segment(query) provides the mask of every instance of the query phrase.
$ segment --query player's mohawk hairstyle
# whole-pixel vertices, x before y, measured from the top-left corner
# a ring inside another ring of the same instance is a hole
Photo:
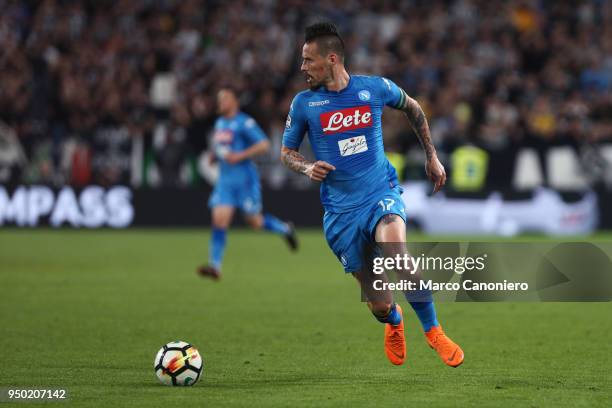
[[[306,27],[305,32],[305,42],[309,42],[319,37],[328,36],[335,36],[340,38],[338,31],[336,27],[333,23],[329,22],[319,22],[313,24]]]
[[[338,32],[336,26],[330,22],[320,22],[307,26],[305,29],[305,42],[308,43],[316,40],[321,48],[321,53],[333,52],[337,54],[342,58],[344,58],[344,43]]]

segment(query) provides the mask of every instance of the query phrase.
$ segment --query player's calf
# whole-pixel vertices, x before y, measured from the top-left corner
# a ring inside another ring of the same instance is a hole
[[[292,251],[296,251],[298,247],[298,242],[296,233],[293,224],[289,222],[285,222],[270,214],[256,214],[247,216],[246,219],[247,223],[254,229],[261,229],[278,234],[283,235],[289,247]]]
[[[377,319],[383,323],[389,323],[388,318],[390,314],[391,308],[394,304],[384,302],[374,301],[368,301],[367,303],[368,307],[372,313]],[[399,324],[399,321],[392,323],[395,324]]]
[[[372,271],[364,270],[352,274],[359,281],[362,291],[362,295],[368,300],[367,304],[374,317],[380,322],[385,324],[384,345],[386,355],[390,362],[395,365],[402,365],[406,358],[406,344],[404,336],[404,325],[401,307],[392,301],[391,291],[374,292],[371,283],[373,276]],[[385,275],[381,276],[386,279]]]
[[[258,230],[263,228],[264,223],[264,219],[262,215],[261,214],[258,214],[254,215],[246,216],[245,219],[246,223],[253,229],[254,229]]]

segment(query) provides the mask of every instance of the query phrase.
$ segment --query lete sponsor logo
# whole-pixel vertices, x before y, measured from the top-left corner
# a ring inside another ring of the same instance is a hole
[[[368,149],[367,142],[365,137],[366,136],[362,135],[338,141],[341,156],[347,156],[367,151]]]
[[[215,131],[213,136],[213,140],[218,143],[231,143],[233,140],[233,132],[230,130],[224,129],[220,129]]]
[[[369,105],[364,105],[362,106],[354,107],[335,111],[325,112],[320,115],[320,119],[324,134],[332,134],[372,126],[371,110]]]

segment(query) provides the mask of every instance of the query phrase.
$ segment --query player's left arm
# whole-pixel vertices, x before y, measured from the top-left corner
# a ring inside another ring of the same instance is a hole
[[[249,147],[241,151],[234,151],[227,154],[225,160],[230,164],[235,164],[239,162],[253,158],[255,156],[266,153],[270,148],[270,144],[264,132],[257,124],[254,119],[249,117],[244,123],[243,131],[246,138],[250,145]]]
[[[403,104],[398,108],[405,113],[425,153],[427,159],[425,168],[427,175],[434,184],[434,193],[439,191],[446,182],[446,173],[444,167],[438,159],[436,150],[432,140],[427,120],[423,110],[417,101],[406,94],[404,90],[400,88],[403,99]]]
[[[436,150],[432,140],[427,120],[424,111],[416,100],[407,95],[405,91],[390,81],[385,80],[388,88],[387,96],[387,102],[395,101],[392,103],[387,103],[390,107],[403,111],[408,119],[426,155],[426,164],[425,169],[427,175],[434,184],[434,193],[439,191],[446,182],[446,173],[444,167],[438,159]]]
[[[225,160],[230,164],[234,164],[254,157],[265,153],[270,149],[270,142],[266,139],[258,142],[244,150],[240,151],[231,152],[226,155]]]

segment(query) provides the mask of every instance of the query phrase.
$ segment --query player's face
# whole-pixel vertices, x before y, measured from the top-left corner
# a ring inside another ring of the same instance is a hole
[[[332,65],[326,56],[324,56],[319,53],[317,42],[312,42],[304,44],[302,54],[303,61],[301,66],[301,70],[305,76],[310,89],[314,90],[326,84],[331,79],[332,73]]]
[[[237,102],[235,95],[231,91],[225,90],[220,90],[217,95],[217,110],[220,115],[225,115],[229,113],[234,109]]]

